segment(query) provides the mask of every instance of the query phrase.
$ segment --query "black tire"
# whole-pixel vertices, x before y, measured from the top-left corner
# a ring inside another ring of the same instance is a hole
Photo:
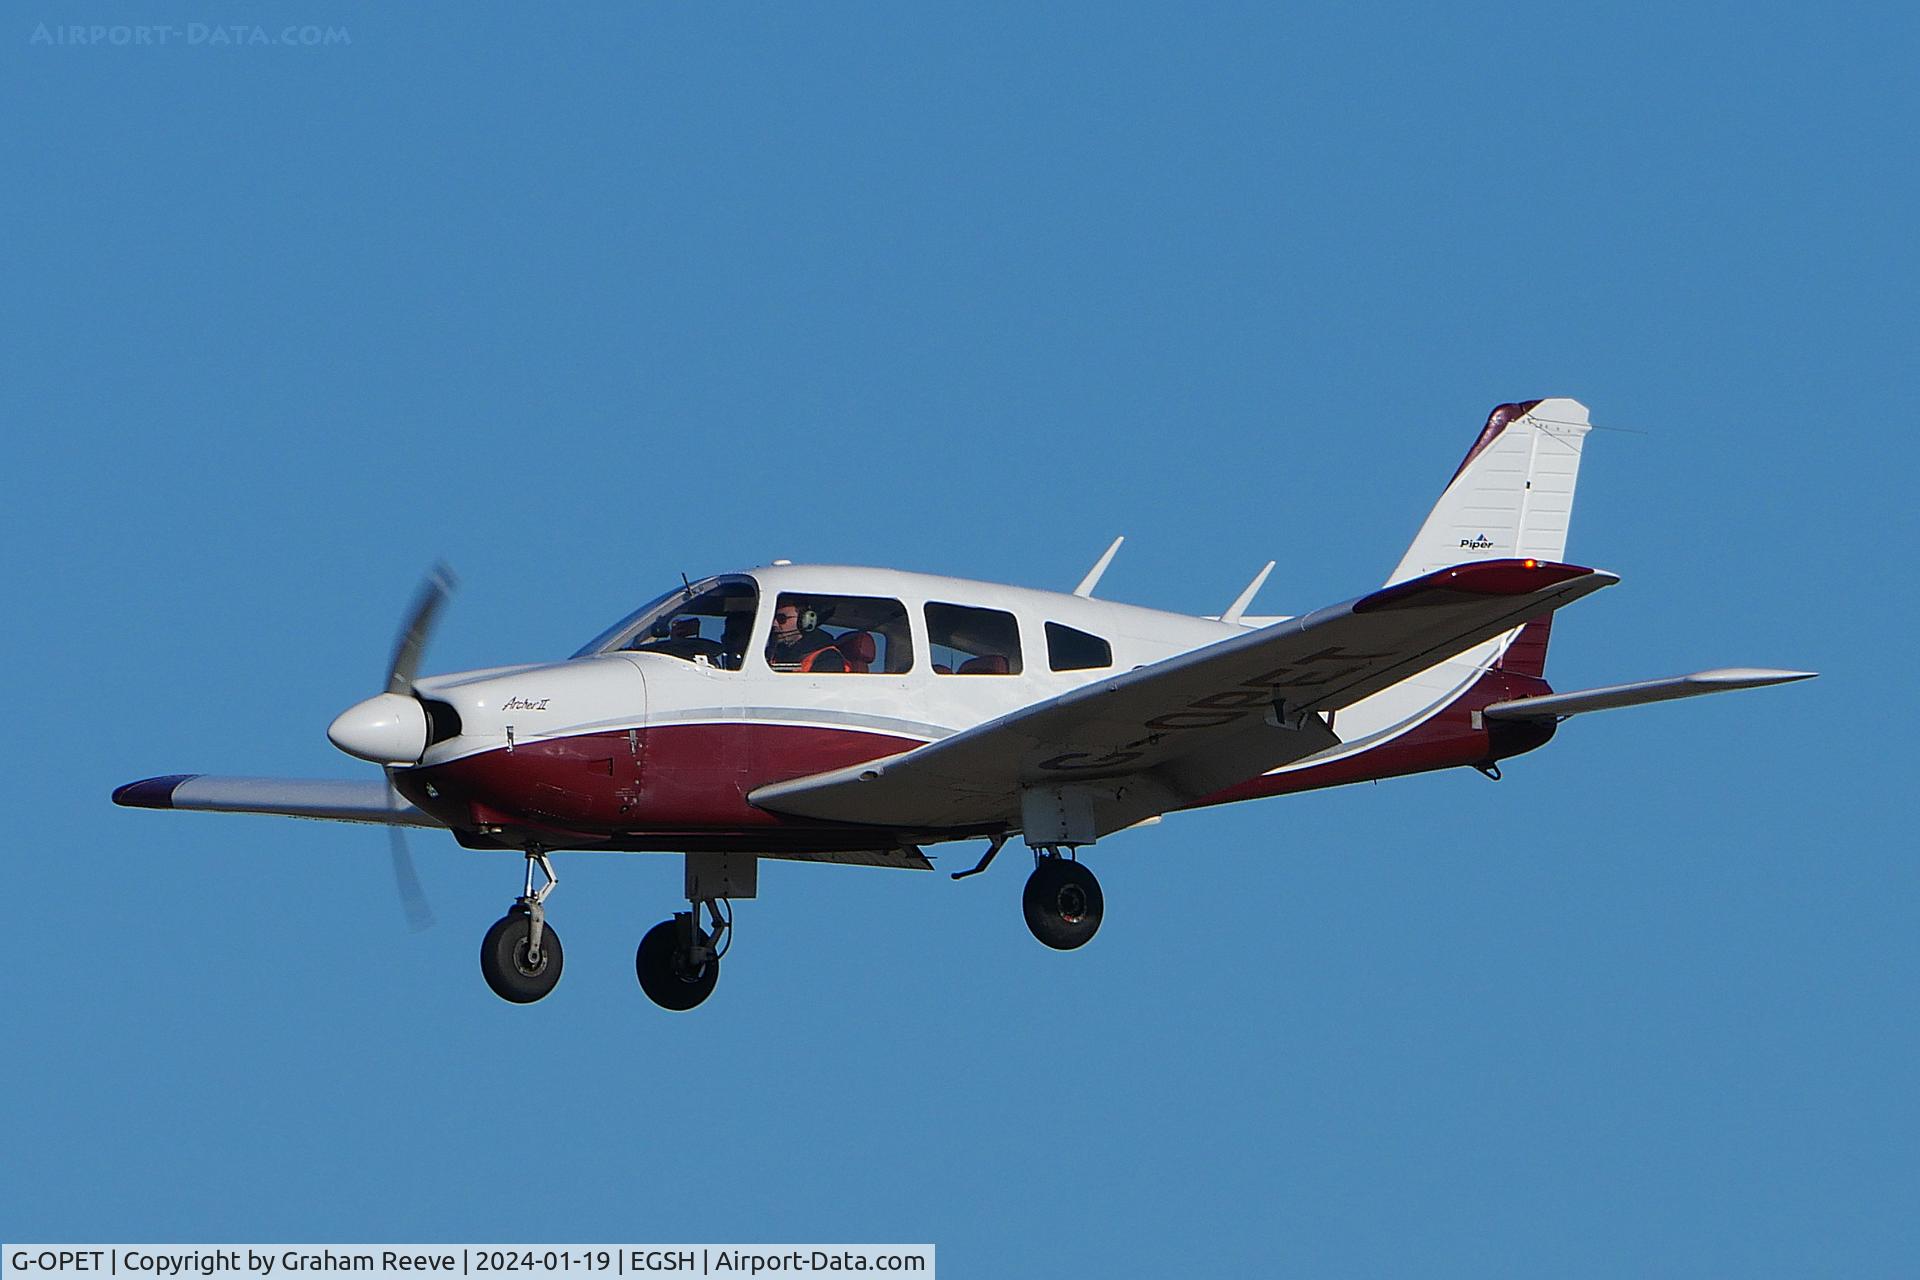
[[[563,965],[563,952],[558,935],[550,923],[543,927],[540,962],[530,967],[526,960],[531,932],[531,919],[524,907],[516,907],[489,929],[482,943],[480,957],[481,971],[489,987],[504,1000],[519,1004],[532,1003],[549,994],[559,982]]]
[[[1085,945],[1096,934],[1103,916],[1103,897],[1095,875],[1081,864],[1064,858],[1042,858],[1027,881],[1023,896],[1023,910],[1028,927],[1038,941],[1056,950],[1070,950]]]
[[[636,953],[636,973],[643,991],[656,1005],[672,1011],[687,1011],[701,1004],[713,991],[719,975],[719,958],[711,959],[697,971],[689,971],[681,945],[681,925],[679,919],[670,919],[654,926],[643,936]]]

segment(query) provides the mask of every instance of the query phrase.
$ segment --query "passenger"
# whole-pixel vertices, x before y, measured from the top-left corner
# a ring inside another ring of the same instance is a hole
[[[845,671],[845,661],[836,651],[830,651],[835,638],[818,627],[818,613],[810,605],[784,597],[775,608],[766,656],[770,666],[781,671]]]

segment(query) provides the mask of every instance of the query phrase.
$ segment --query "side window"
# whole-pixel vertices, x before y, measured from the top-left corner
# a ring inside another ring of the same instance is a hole
[[[955,675],[1020,674],[1022,667],[1019,635],[1015,617],[1005,611],[931,602],[925,608],[934,672]]]
[[[1056,672],[1106,668],[1113,665],[1112,652],[1109,642],[1099,637],[1053,622],[1046,622],[1045,627],[1050,669]]]
[[[913,653],[907,613],[900,601],[882,598],[781,593],[774,608],[766,653],[768,665],[777,672],[817,674],[904,673],[912,667]]]

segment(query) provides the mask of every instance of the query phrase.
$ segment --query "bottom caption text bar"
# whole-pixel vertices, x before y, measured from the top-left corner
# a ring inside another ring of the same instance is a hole
[[[859,1273],[935,1277],[935,1247],[930,1244],[847,1244],[399,1245],[265,1245],[257,1244],[141,1245],[7,1244],[0,1253],[0,1280],[95,1280],[99,1277],[126,1277],[130,1280],[308,1280],[342,1273],[423,1280],[434,1275],[510,1280],[563,1276],[604,1278],[669,1273],[739,1277]]]

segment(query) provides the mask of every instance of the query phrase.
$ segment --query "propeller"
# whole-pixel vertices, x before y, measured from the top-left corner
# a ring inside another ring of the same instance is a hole
[[[428,638],[457,581],[451,568],[441,561],[428,570],[408,609],[389,666],[385,696],[413,700],[413,687]],[[409,929],[417,933],[433,925],[433,915],[411,857],[403,828],[396,823],[387,826],[396,887]],[[403,801],[395,786],[396,764],[382,761],[382,769],[388,785],[388,803],[391,811],[397,813]]]

